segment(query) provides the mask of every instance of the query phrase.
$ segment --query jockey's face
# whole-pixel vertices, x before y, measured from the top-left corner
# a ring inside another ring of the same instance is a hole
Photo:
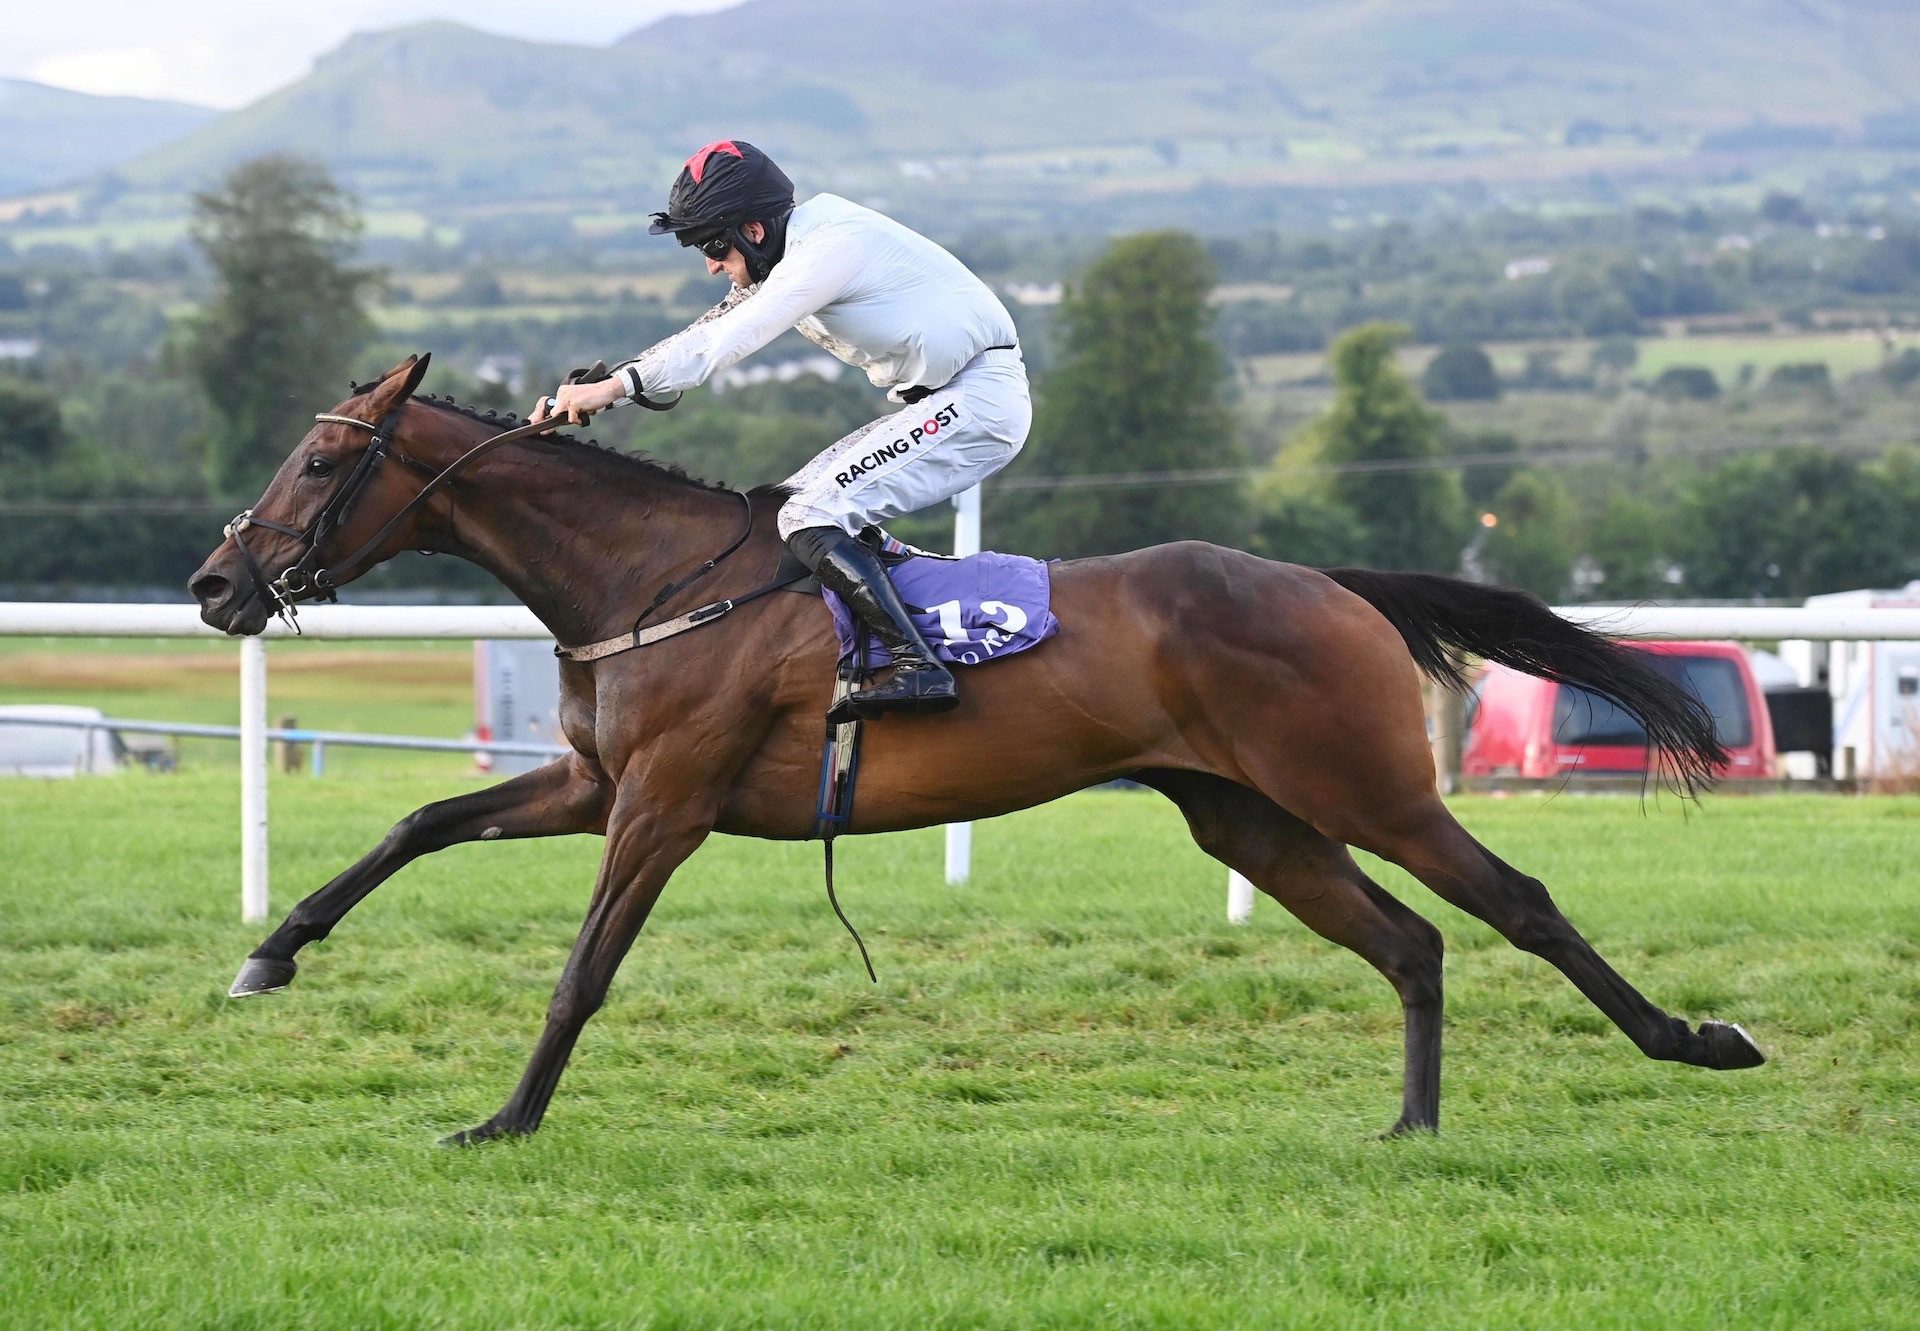
[[[703,258],[709,275],[716,275],[724,271],[735,287],[747,287],[751,281],[745,256],[736,248],[730,248],[724,259]],[[742,229],[748,240],[756,245],[765,240],[766,230],[761,222],[747,222]]]

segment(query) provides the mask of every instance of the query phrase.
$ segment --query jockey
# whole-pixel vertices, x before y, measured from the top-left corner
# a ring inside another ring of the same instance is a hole
[[[537,403],[530,419],[582,415],[642,398],[655,399],[701,384],[792,328],[840,360],[862,370],[902,408],[862,427],[819,454],[785,482],[793,493],[778,513],[777,530],[796,556],[868,626],[898,668],[888,682],[852,694],[844,713],[866,719],[885,712],[936,713],[958,705],[953,681],[910,619],[877,556],[854,537],[868,525],[950,498],[998,471],[1020,451],[1032,422],[1028,385],[1011,316],[991,290],[942,247],[883,215],[829,193],[795,204],[792,182],[770,157],[736,139],[708,144],[688,159],[649,230],[700,250],[710,274],[727,273],[734,285],[725,299],[687,328],[616,367],[607,381],[563,385]]]

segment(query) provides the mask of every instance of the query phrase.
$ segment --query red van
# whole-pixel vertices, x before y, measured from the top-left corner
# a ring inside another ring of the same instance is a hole
[[[1609,701],[1576,686],[1537,678],[1491,663],[1477,679],[1467,706],[1467,733],[1461,760],[1462,776],[1545,778],[1573,774],[1641,776],[1647,772],[1646,738],[1640,723]],[[1732,642],[1647,641],[1622,644],[1652,655],[1655,667],[1701,699],[1712,713],[1719,738],[1729,753],[1729,762],[1715,773],[1724,778],[1767,778],[1776,775],[1775,741],[1764,697],[1743,646]]]

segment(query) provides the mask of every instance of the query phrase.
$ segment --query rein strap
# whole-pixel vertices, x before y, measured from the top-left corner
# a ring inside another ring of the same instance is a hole
[[[371,538],[338,565],[321,571],[316,576],[316,581],[327,587],[338,586],[343,579],[358,575],[360,562],[375,551],[409,516],[469,465],[503,445],[550,432],[566,424],[565,418],[556,416],[540,422],[524,425],[491,437],[459,457],[436,475]],[[347,417],[332,415],[316,415],[315,419],[356,426],[363,429],[375,428],[366,422]]]

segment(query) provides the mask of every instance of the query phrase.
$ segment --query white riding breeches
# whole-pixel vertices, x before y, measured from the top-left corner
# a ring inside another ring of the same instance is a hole
[[[1019,452],[1029,434],[1032,412],[1024,363],[1016,350],[987,350],[968,362],[948,384],[919,402],[860,428],[820,454],[785,482],[794,492],[778,514],[777,527],[783,540],[803,528],[829,526],[857,534],[863,527],[949,499],[1003,468]]]

